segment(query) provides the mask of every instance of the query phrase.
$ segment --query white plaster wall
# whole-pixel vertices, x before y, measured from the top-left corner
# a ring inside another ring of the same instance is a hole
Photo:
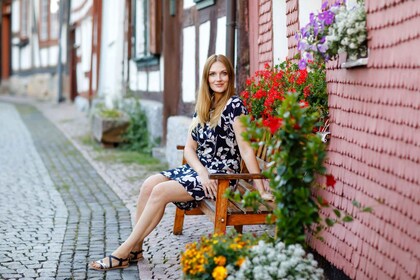
[[[164,58],[163,54],[160,58],[160,69],[159,67],[160,71],[160,90],[163,91],[164,87],[164,68],[165,70],[164,65]]]
[[[11,52],[11,67],[13,71],[18,71],[19,69],[19,51],[17,47],[12,47]]]
[[[70,25],[80,20],[87,14],[89,10],[92,6],[93,1],[91,0],[72,0],[71,3],[71,12],[72,10],[70,17]],[[85,2],[86,2],[84,5],[82,4]]]
[[[16,16],[12,16],[11,19],[11,31],[12,33],[16,33],[19,32],[20,28],[20,20],[19,22],[20,16],[20,1],[13,1],[11,7],[11,11],[12,15],[18,15]]]
[[[97,79],[97,66],[96,68],[97,60],[97,56],[95,53],[92,58],[92,63],[93,67],[92,70],[92,90],[96,91]]]
[[[138,84],[137,86],[138,76],[136,63],[132,60],[129,60],[129,70],[130,74],[129,83],[129,88],[134,91],[138,90]]]
[[[49,66],[56,66],[58,63],[58,45],[56,45],[48,48],[48,62]]]
[[[88,80],[85,76],[85,73],[81,67],[81,66],[79,63],[76,67],[77,86],[77,90],[80,92],[86,91],[89,89],[88,84]]]
[[[38,38],[35,36],[33,36],[31,42],[31,46],[33,49],[32,54],[33,52],[34,58],[33,56],[34,67],[36,68],[40,67],[41,63],[39,43]]]
[[[226,17],[222,17],[217,20],[217,33],[216,42],[215,53],[217,54],[221,54],[225,55],[226,53]]]
[[[190,8],[195,5],[194,1],[192,0],[184,0],[183,3],[183,8],[186,9]]]
[[[48,55],[48,49],[46,48],[41,48],[39,49],[40,59],[40,63],[41,61],[40,66],[43,67],[47,67],[48,65],[48,60],[49,62]]]
[[[152,91],[150,92],[156,91],[154,92],[160,91],[161,78],[160,73],[159,71],[148,72],[148,91]]]
[[[185,145],[190,126],[192,119],[184,116],[173,116],[168,118],[167,124],[166,147],[166,159],[170,169],[181,165],[182,161],[182,155],[183,155],[182,151],[178,151],[176,148],[177,145]]]
[[[31,68],[31,52],[30,45],[24,46],[26,47],[21,48],[20,57],[21,55],[21,70],[26,70]]]
[[[285,60],[288,54],[287,29],[286,8],[286,4],[284,0],[273,0],[272,16],[273,22],[273,61],[275,65]]]
[[[201,77],[201,74],[203,70],[205,62],[208,56],[209,45],[210,37],[210,21],[207,21],[200,25],[199,34],[199,77]]]
[[[101,60],[99,76],[99,84],[98,89],[99,95],[105,99],[105,103],[107,107],[113,107],[116,101],[122,98],[123,88],[123,71],[124,35],[124,1],[112,0],[105,0],[103,6],[103,18],[105,19],[102,24],[103,31],[101,41],[102,45],[101,54]]]
[[[92,19],[91,17],[84,19],[81,25],[81,33],[80,31],[81,39],[81,66],[83,71],[86,72],[90,70],[91,64],[92,39]]]
[[[183,47],[182,70],[182,98],[183,102],[194,102],[195,100],[196,85],[195,76],[195,48],[196,50],[195,43],[195,26],[191,26],[183,29]]]
[[[304,27],[308,22],[309,24],[309,16],[311,12],[313,13],[320,10],[322,5],[322,0],[313,0],[309,1],[305,0],[299,0],[299,24],[300,28]]]
[[[146,72],[138,72],[137,79],[137,90],[146,91],[148,88],[147,84],[148,80],[148,76]]]

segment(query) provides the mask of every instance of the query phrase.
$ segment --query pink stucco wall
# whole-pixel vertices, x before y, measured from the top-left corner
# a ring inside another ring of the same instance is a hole
[[[336,225],[323,233],[324,241],[308,236],[309,245],[336,267],[343,270],[351,279],[420,279],[420,59],[420,6],[418,1],[406,0],[366,0],[369,58],[368,66],[346,69],[341,68],[344,56],[327,64],[327,77],[329,98],[331,139],[328,148],[327,170],[336,178],[337,182],[333,190],[318,190],[334,206],[354,216],[354,222]],[[258,51],[258,57],[253,60],[260,70],[265,62],[272,64],[272,17],[276,15],[276,11],[268,11],[272,6],[270,0],[258,0],[258,40],[253,49]],[[299,11],[298,0],[286,0],[287,32],[290,58],[297,52],[294,34],[299,28]],[[353,199],[374,209],[374,213],[362,213],[352,205]],[[329,214],[327,209],[323,214]]]
[[[369,61],[366,67],[344,69],[340,67],[343,57],[327,65],[328,71],[327,75],[331,124],[330,129],[332,137],[328,149],[327,171],[334,175],[337,181],[335,189],[328,192],[322,191],[324,196],[336,207],[353,215],[355,221],[341,225],[336,225],[324,233],[324,241],[312,238],[309,244],[334,265],[343,270],[349,277],[357,279],[420,279],[420,53],[420,6],[418,1],[389,0],[385,1],[366,0],[369,56]],[[361,213],[351,204],[354,199],[365,205],[373,207],[374,213]]]

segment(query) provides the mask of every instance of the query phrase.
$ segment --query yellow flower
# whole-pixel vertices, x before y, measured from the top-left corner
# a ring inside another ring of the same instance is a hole
[[[224,280],[227,276],[227,271],[225,267],[223,266],[219,266],[215,267],[212,273],[213,278],[216,280]]]
[[[223,256],[217,256],[219,257],[215,257],[214,260],[215,264],[219,266],[224,266],[226,263],[226,258]]]
[[[236,265],[240,267],[243,263],[244,263],[245,259],[244,257],[240,257],[236,262]]]

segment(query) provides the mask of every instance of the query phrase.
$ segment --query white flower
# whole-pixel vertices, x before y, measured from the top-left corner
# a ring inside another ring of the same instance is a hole
[[[251,254],[242,265],[238,271],[234,272],[227,278],[228,280],[245,279],[265,279],[316,279],[314,280],[323,279],[323,270],[317,267],[317,263],[311,254],[306,254],[302,247],[299,244],[287,246],[280,242],[276,243],[278,244],[266,243],[260,240],[258,244],[251,249]]]

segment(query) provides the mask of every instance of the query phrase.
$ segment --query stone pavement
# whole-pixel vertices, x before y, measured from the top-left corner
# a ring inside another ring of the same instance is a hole
[[[150,175],[157,172],[139,165],[130,165],[102,160],[105,154],[113,153],[113,150],[98,150],[82,141],[90,131],[87,114],[77,111],[73,105],[66,103],[60,104],[42,103],[27,99],[0,95],[0,139],[6,139],[9,145],[0,145],[0,231],[6,238],[0,241],[0,278],[13,279],[96,279],[182,279],[178,256],[186,244],[212,232],[212,225],[205,216],[186,216],[183,236],[172,235],[172,229],[175,205],[169,204],[161,222],[145,241],[145,259],[125,270],[112,271],[105,273],[87,270],[86,265],[89,260],[102,258],[105,254],[109,253],[129,235],[137,197],[142,182]],[[245,231],[259,232],[267,228],[263,226],[245,227]],[[16,226],[8,217],[16,219]],[[2,203],[8,200],[15,203]],[[17,215],[15,209],[21,210]]]

